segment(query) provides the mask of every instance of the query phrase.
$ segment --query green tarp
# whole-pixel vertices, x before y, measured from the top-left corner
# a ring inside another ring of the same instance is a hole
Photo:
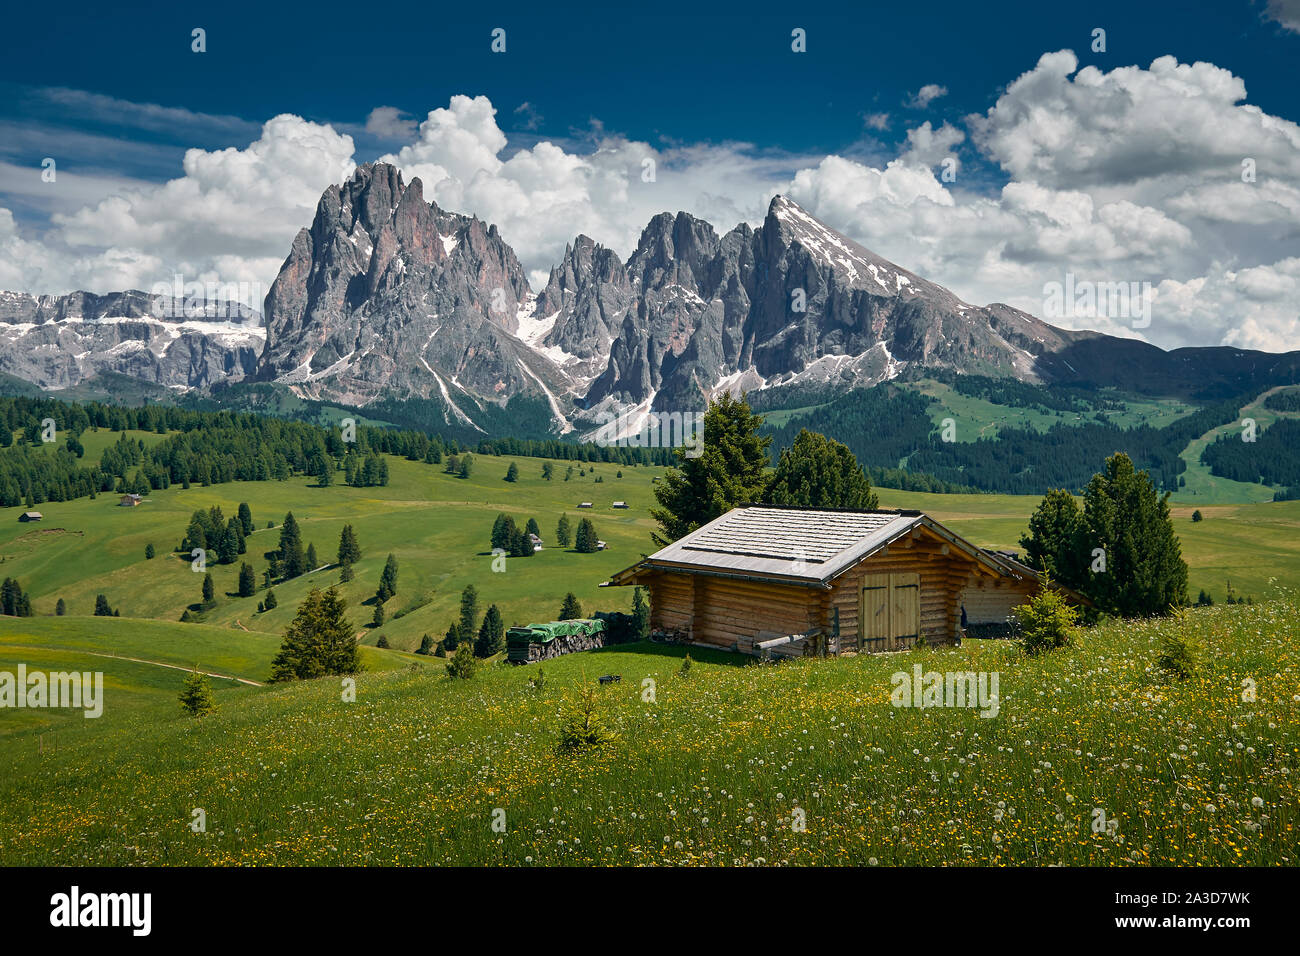
[[[603,620],[579,619],[512,627],[507,632],[507,644],[548,643],[557,637],[586,636],[605,633],[606,624]]]

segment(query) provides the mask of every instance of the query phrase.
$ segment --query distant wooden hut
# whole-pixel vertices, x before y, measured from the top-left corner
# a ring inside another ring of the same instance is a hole
[[[143,500],[141,495],[133,493],[129,493],[121,496],[119,506],[124,507],[134,507],[140,504]]]
[[[842,511],[763,506],[736,508],[610,578],[610,586],[639,585],[648,588],[652,631],[751,653],[779,645],[787,650],[811,647],[826,653],[891,651],[909,648],[922,638],[932,646],[960,642],[962,602],[976,605],[978,617],[996,615],[1025,601],[1039,589],[1038,574],[1014,559],[979,548],[920,511]]]
[[[19,515],[18,520],[21,522],[33,522],[42,520],[43,516],[41,512],[35,511],[25,511]]]

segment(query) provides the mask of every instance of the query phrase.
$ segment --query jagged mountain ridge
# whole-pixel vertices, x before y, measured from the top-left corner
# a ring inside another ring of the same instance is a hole
[[[551,432],[588,434],[617,413],[624,431],[637,429],[647,412],[696,410],[720,391],[807,384],[836,392],[886,382],[907,369],[941,368],[1035,381],[1086,382],[1191,393],[1198,388],[1241,388],[1298,374],[1300,353],[1272,354],[1222,348],[1162,350],[1135,340],[1059,329],[1006,305],[975,306],[828,228],[787,197],[775,196],[758,228],[742,223],[719,237],[712,225],[685,212],[655,215],[626,261],[588,236],[575,237],[539,292],[530,288],[518,259],[495,226],[425,201],[420,179],[405,183],[397,168],[383,163],[360,166],[349,180],[324,191],[310,226],[300,230],[264,303],[265,329],[208,327],[197,321],[167,324],[148,317],[144,293],[0,298],[0,345],[9,343],[0,370],[57,389],[101,368],[181,388],[207,389],[221,380],[273,382],[304,398],[362,407],[375,403],[427,405],[449,426],[475,434],[519,420],[521,399],[550,420]],[[265,337],[260,353],[235,335]],[[93,330],[93,342],[71,333],[82,325]]]
[[[182,302],[169,296],[155,297],[136,289],[102,296],[79,292],[56,296],[0,292],[0,371],[50,390],[71,388],[109,372],[175,389],[206,389],[219,382],[238,381],[255,372],[263,350],[264,333],[259,312],[233,303]]]
[[[1061,348],[1074,336],[1006,306],[978,308],[831,231],[786,197],[776,197],[759,229],[742,224],[720,237],[709,223],[685,213],[656,215],[626,262],[586,235],[574,239],[540,291],[533,293],[513,252],[494,227],[425,202],[418,178],[406,185],[395,167],[372,163],[323,195],[311,227],[301,231],[266,301],[267,343],[257,378],[286,385],[304,397],[364,405],[382,396],[441,399],[448,424],[474,423],[474,409],[524,394],[546,399],[557,428],[588,427],[603,414],[696,408],[720,390],[808,382],[847,387],[876,384],[914,363],[1036,379],[1035,353]]]

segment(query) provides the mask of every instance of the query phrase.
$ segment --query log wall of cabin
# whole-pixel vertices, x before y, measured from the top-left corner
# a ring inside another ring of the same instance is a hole
[[[973,582],[962,591],[961,600],[967,610],[968,624],[1004,623],[1014,608],[1026,602],[1037,592],[1037,581],[981,578]]]
[[[821,591],[804,587],[779,585],[715,577],[698,577],[693,636],[695,640],[728,647],[753,638],[758,632],[767,631],[782,635],[805,632],[821,625]]]

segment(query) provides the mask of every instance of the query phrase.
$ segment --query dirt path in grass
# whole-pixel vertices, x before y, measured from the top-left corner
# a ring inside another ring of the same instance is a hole
[[[14,644],[6,642],[0,642],[0,647],[26,649],[42,651],[61,651],[145,664],[188,672],[192,672],[193,668],[156,661],[86,650],[80,648]],[[252,680],[214,672],[199,671],[206,676],[235,681],[250,686],[264,686],[260,683]]]

